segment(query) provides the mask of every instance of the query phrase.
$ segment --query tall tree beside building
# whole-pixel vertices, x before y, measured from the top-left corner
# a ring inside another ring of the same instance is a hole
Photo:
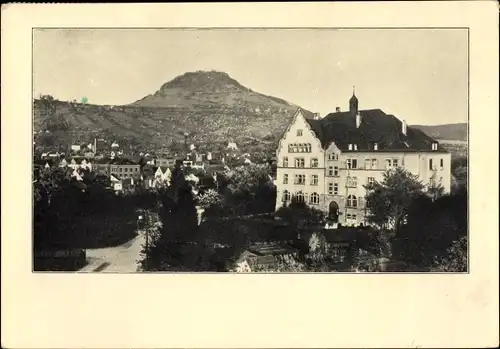
[[[171,184],[161,196],[162,206],[160,214],[161,226],[158,236],[153,236],[148,246],[144,246],[143,254],[144,258],[141,262],[143,269],[150,270],[188,270],[196,268],[197,261],[193,260],[194,256],[192,252],[199,243],[197,234],[198,230],[198,219],[195,204],[190,185],[185,181],[183,172],[179,163],[172,172]]]
[[[386,227],[397,233],[407,216],[410,203],[417,197],[423,193],[424,185],[419,181],[418,176],[414,175],[402,168],[398,168],[386,171],[381,182],[375,182],[365,186],[367,192],[366,197],[366,205],[369,221],[382,227]]]

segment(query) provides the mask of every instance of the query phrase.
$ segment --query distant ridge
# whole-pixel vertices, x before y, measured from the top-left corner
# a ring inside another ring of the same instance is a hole
[[[421,130],[429,136],[436,139],[447,140],[463,141],[467,141],[467,123],[457,123],[453,124],[433,125],[414,125],[410,126]]]
[[[88,138],[92,134],[110,138],[128,138],[147,145],[162,146],[173,140],[182,141],[184,132],[190,133],[191,141],[197,143],[223,142],[230,139],[242,144],[246,142],[259,143],[275,142],[288,125],[299,106],[279,98],[262,94],[244,86],[224,72],[216,71],[199,71],[185,73],[161,85],[158,90],[127,105],[119,106],[104,106],[67,102],[57,102],[55,120],[63,119],[69,126],[69,130],[58,134],[69,139]],[[41,121],[41,104],[39,100],[34,100],[34,128],[37,132],[45,125]],[[302,108],[306,117],[311,117],[313,113]]]

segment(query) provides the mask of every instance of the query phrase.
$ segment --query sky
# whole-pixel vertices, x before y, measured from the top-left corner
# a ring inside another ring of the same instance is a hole
[[[33,35],[33,95],[49,94],[60,100],[80,100],[86,97],[91,104],[121,105],[131,103],[157,91],[163,84],[184,73],[200,70],[214,70],[226,72],[241,84],[255,91],[284,99],[323,116],[339,107],[343,110],[347,109],[354,85],[361,109],[380,109],[412,124],[430,125],[467,122],[468,80],[467,32],[463,30],[373,29],[279,29],[256,30],[140,29],[36,29]]]

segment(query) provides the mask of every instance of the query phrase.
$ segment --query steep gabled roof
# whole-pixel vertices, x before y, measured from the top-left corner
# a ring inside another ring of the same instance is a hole
[[[356,127],[356,116],[350,112],[342,112],[330,113],[322,119],[317,120],[311,119],[306,119],[325,149],[333,142],[342,151],[349,152],[348,144],[356,144],[358,151],[374,151],[374,144],[377,143],[379,152],[388,151],[392,152],[399,151],[405,152],[420,151],[432,151],[432,143],[437,142],[418,129],[414,129],[407,126],[407,131],[405,136],[402,132],[402,122],[393,115],[389,115],[378,109],[360,110],[361,122],[359,128]],[[446,152],[440,145],[437,152]]]

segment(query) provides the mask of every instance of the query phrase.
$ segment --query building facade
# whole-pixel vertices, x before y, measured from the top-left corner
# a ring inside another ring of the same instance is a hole
[[[436,141],[419,130],[408,127],[406,123],[378,109],[366,110],[358,110],[358,100],[354,93],[349,102],[349,111],[343,112],[339,110],[324,117],[306,118],[299,108],[280,141],[277,150],[277,166],[276,181],[277,191],[276,210],[295,199],[321,210],[336,222],[354,226],[366,223],[365,192],[364,186],[373,181],[382,181],[385,170],[402,167],[419,178],[424,185],[428,185],[433,181],[443,187],[445,193],[449,193],[451,185],[451,154],[442,148]]]

